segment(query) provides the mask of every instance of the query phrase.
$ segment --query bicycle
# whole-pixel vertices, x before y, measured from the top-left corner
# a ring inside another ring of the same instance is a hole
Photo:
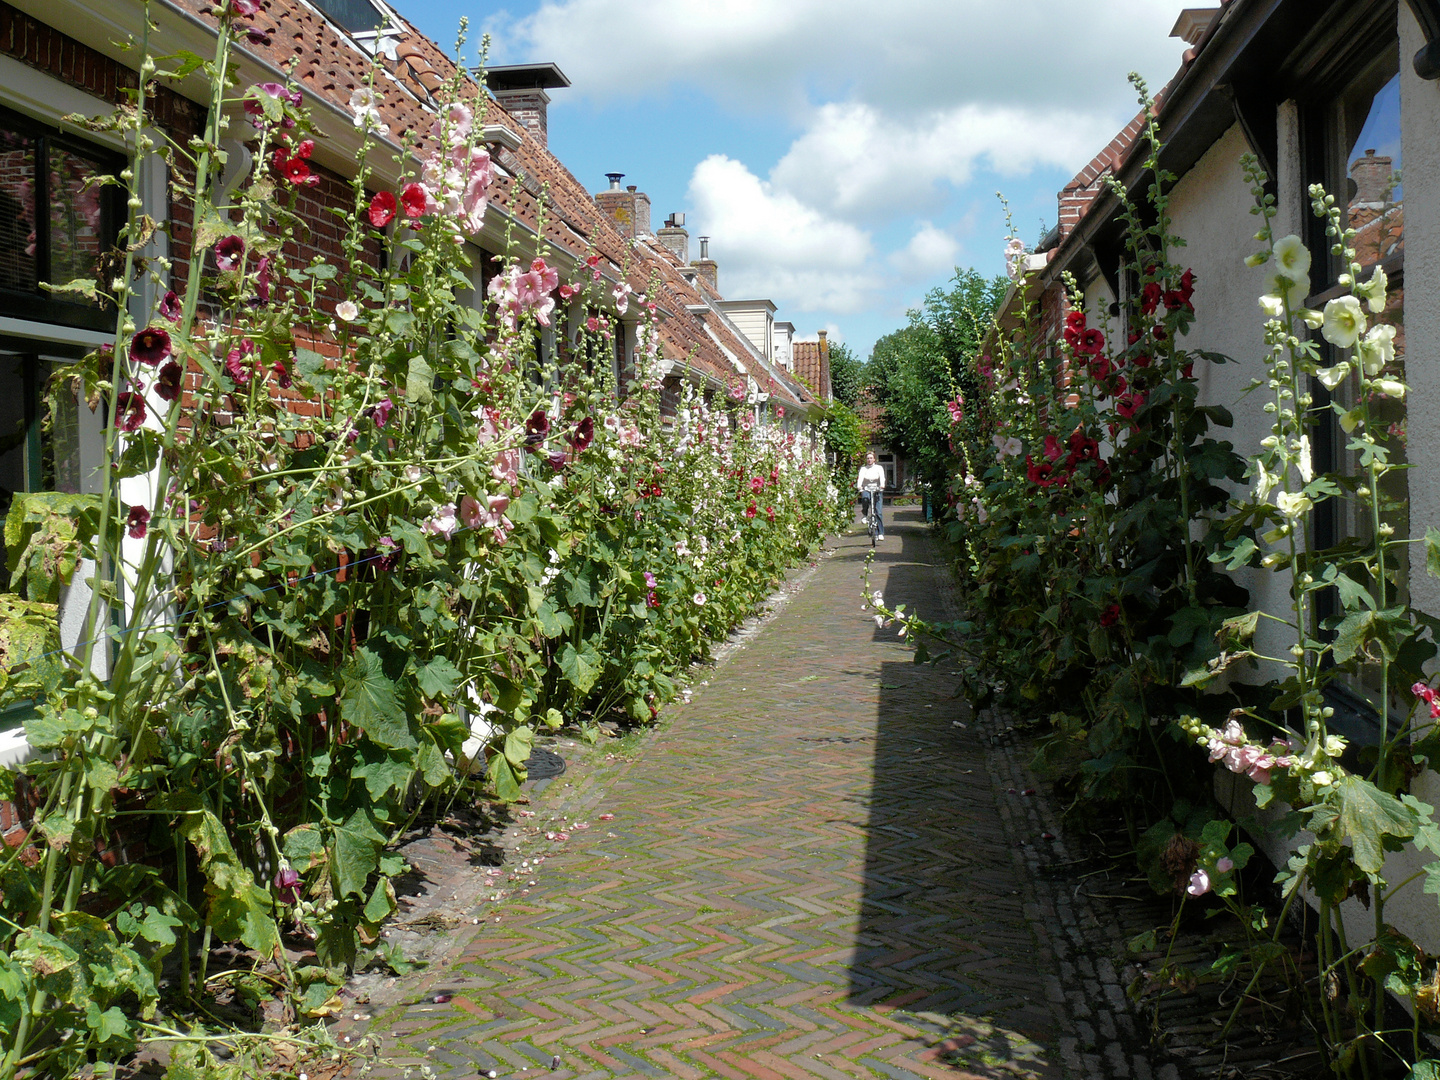
[[[869,535],[873,547],[877,546],[878,540],[883,534],[883,527],[880,520],[880,515],[877,504],[876,493],[872,492],[862,492],[865,506],[865,515]]]

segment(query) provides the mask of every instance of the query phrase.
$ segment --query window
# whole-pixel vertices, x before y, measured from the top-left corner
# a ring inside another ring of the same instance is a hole
[[[340,27],[352,34],[370,33],[388,26],[390,19],[388,11],[369,0],[312,0],[316,7]]]
[[[1310,214],[1308,185],[1320,182],[1341,206],[1344,226],[1356,230],[1355,247],[1363,281],[1381,267],[1389,280],[1390,294],[1387,309],[1369,320],[1396,326],[1396,375],[1404,378],[1404,217],[1400,112],[1400,59],[1394,6],[1369,4],[1344,10],[1328,35],[1331,50],[1312,70],[1312,92],[1300,96],[1307,242],[1312,254],[1312,295],[1308,306],[1318,308],[1346,290],[1336,282],[1344,268],[1325,233],[1325,222]],[[1360,467],[1337,423],[1331,403],[1352,406],[1356,388],[1347,382],[1331,393],[1315,381],[1313,442],[1315,470],[1357,475]],[[1372,523],[1347,500],[1331,499],[1317,507],[1313,522],[1314,543],[1323,549],[1348,538],[1369,538]],[[1337,717],[1345,717],[1345,733],[1362,741],[1373,741],[1366,729],[1368,705],[1382,691],[1377,670],[1353,680],[1348,687],[1334,686]],[[1371,403],[1381,409],[1380,421],[1398,435],[1404,431],[1403,403],[1386,400]],[[1395,505],[1404,506],[1407,498],[1405,473],[1398,470],[1383,482]],[[1318,597],[1316,616],[1323,620],[1339,612],[1338,598],[1329,592]],[[1401,535],[1408,535],[1408,525],[1399,510],[1386,516]],[[1336,362],[1335,350],[1317,337],[1324,364]],[[1397,462],[1404,463],[1403,438],[1391,442]]]
[[[98,277],[100,258],[113,248],[123,216],[123,195],[117,187],[101,187],[91,181],[98,176],[118,174],[124,168],[124,159],[66,137],[7,110],[0,110],[0,314],[72,326],[110,329],[115,317],[103,307],[75,297],[48,293],[40,283],[66,284],[77,279]]]
[[[79,493],[81,489],[80,444],[81,440],[79,400],[64,397],[54,409],[47,407],[41,397],[50,369],[62,359],[23,349],[0,346],[0,520],[7,514],[16,492],[44,490]],[[4,564],[4,541],[0,536],[0,565]]]

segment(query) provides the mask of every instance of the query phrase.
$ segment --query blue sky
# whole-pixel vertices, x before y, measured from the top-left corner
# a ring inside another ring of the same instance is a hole
[[[669,212],[685,211],[691,237],[709,234],[723,292],[731,298],[769,296],[803,338],[825,328],[866,355],[875,339],[903,324],[906,310],[960,266],[1001,273],[1006,226],[997,191],[1006,193],[1020,237],[1031,245],[1056,216],[1055,194],[1133,115],[1137,106],[1125,74],[1136,69],[1157,89],[1176,71],[1184,44],[1167,36],[1184,3],[1171,0],[874,0],[519,0],[478,10],[454,0],[390,0],[424,32],[451,47],[460,16],[471,17],[470,61],[484,31],[492,36],[491,63],[557,62],[574,85],[551,93],[549,147],[594,192],[614,170],[651,196],[656,227]]]

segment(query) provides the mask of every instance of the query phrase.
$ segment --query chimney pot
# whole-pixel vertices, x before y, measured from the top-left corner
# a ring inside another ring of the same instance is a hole
[[[628,185],[626,189],[631,193],[635,193],[638,189],[638,185]]]
[[[709,239],[708,236],[702,236],[699,238],[700,246],[700,259],[709,259],[708,247]]]
[[[609,190],[620,190],[621,186],[620,181],[625,174],[618,172],[614,172],[605,174],[609,183]]]

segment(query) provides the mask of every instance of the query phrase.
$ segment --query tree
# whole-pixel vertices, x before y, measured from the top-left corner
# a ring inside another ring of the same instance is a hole
[[[831,389],[834,399],[852,408],[856,405],[861,389],[864,367],[863,363],[848,346],[842,343],[835,343],[829,346]]]
[[[864,384],[871,398],[886,411],[882,437],[894,449],[904,454],[925,481],[940,481],[946,474],[951,422],[946,402],[954,397],[967,362],[977,353],[1010,282],[1003,276],[988,279],[973,269],[957,270],[948,289],[938,287],[927,293],[923,307],[908,312],[909,324],[877,341],[864,372]]]

